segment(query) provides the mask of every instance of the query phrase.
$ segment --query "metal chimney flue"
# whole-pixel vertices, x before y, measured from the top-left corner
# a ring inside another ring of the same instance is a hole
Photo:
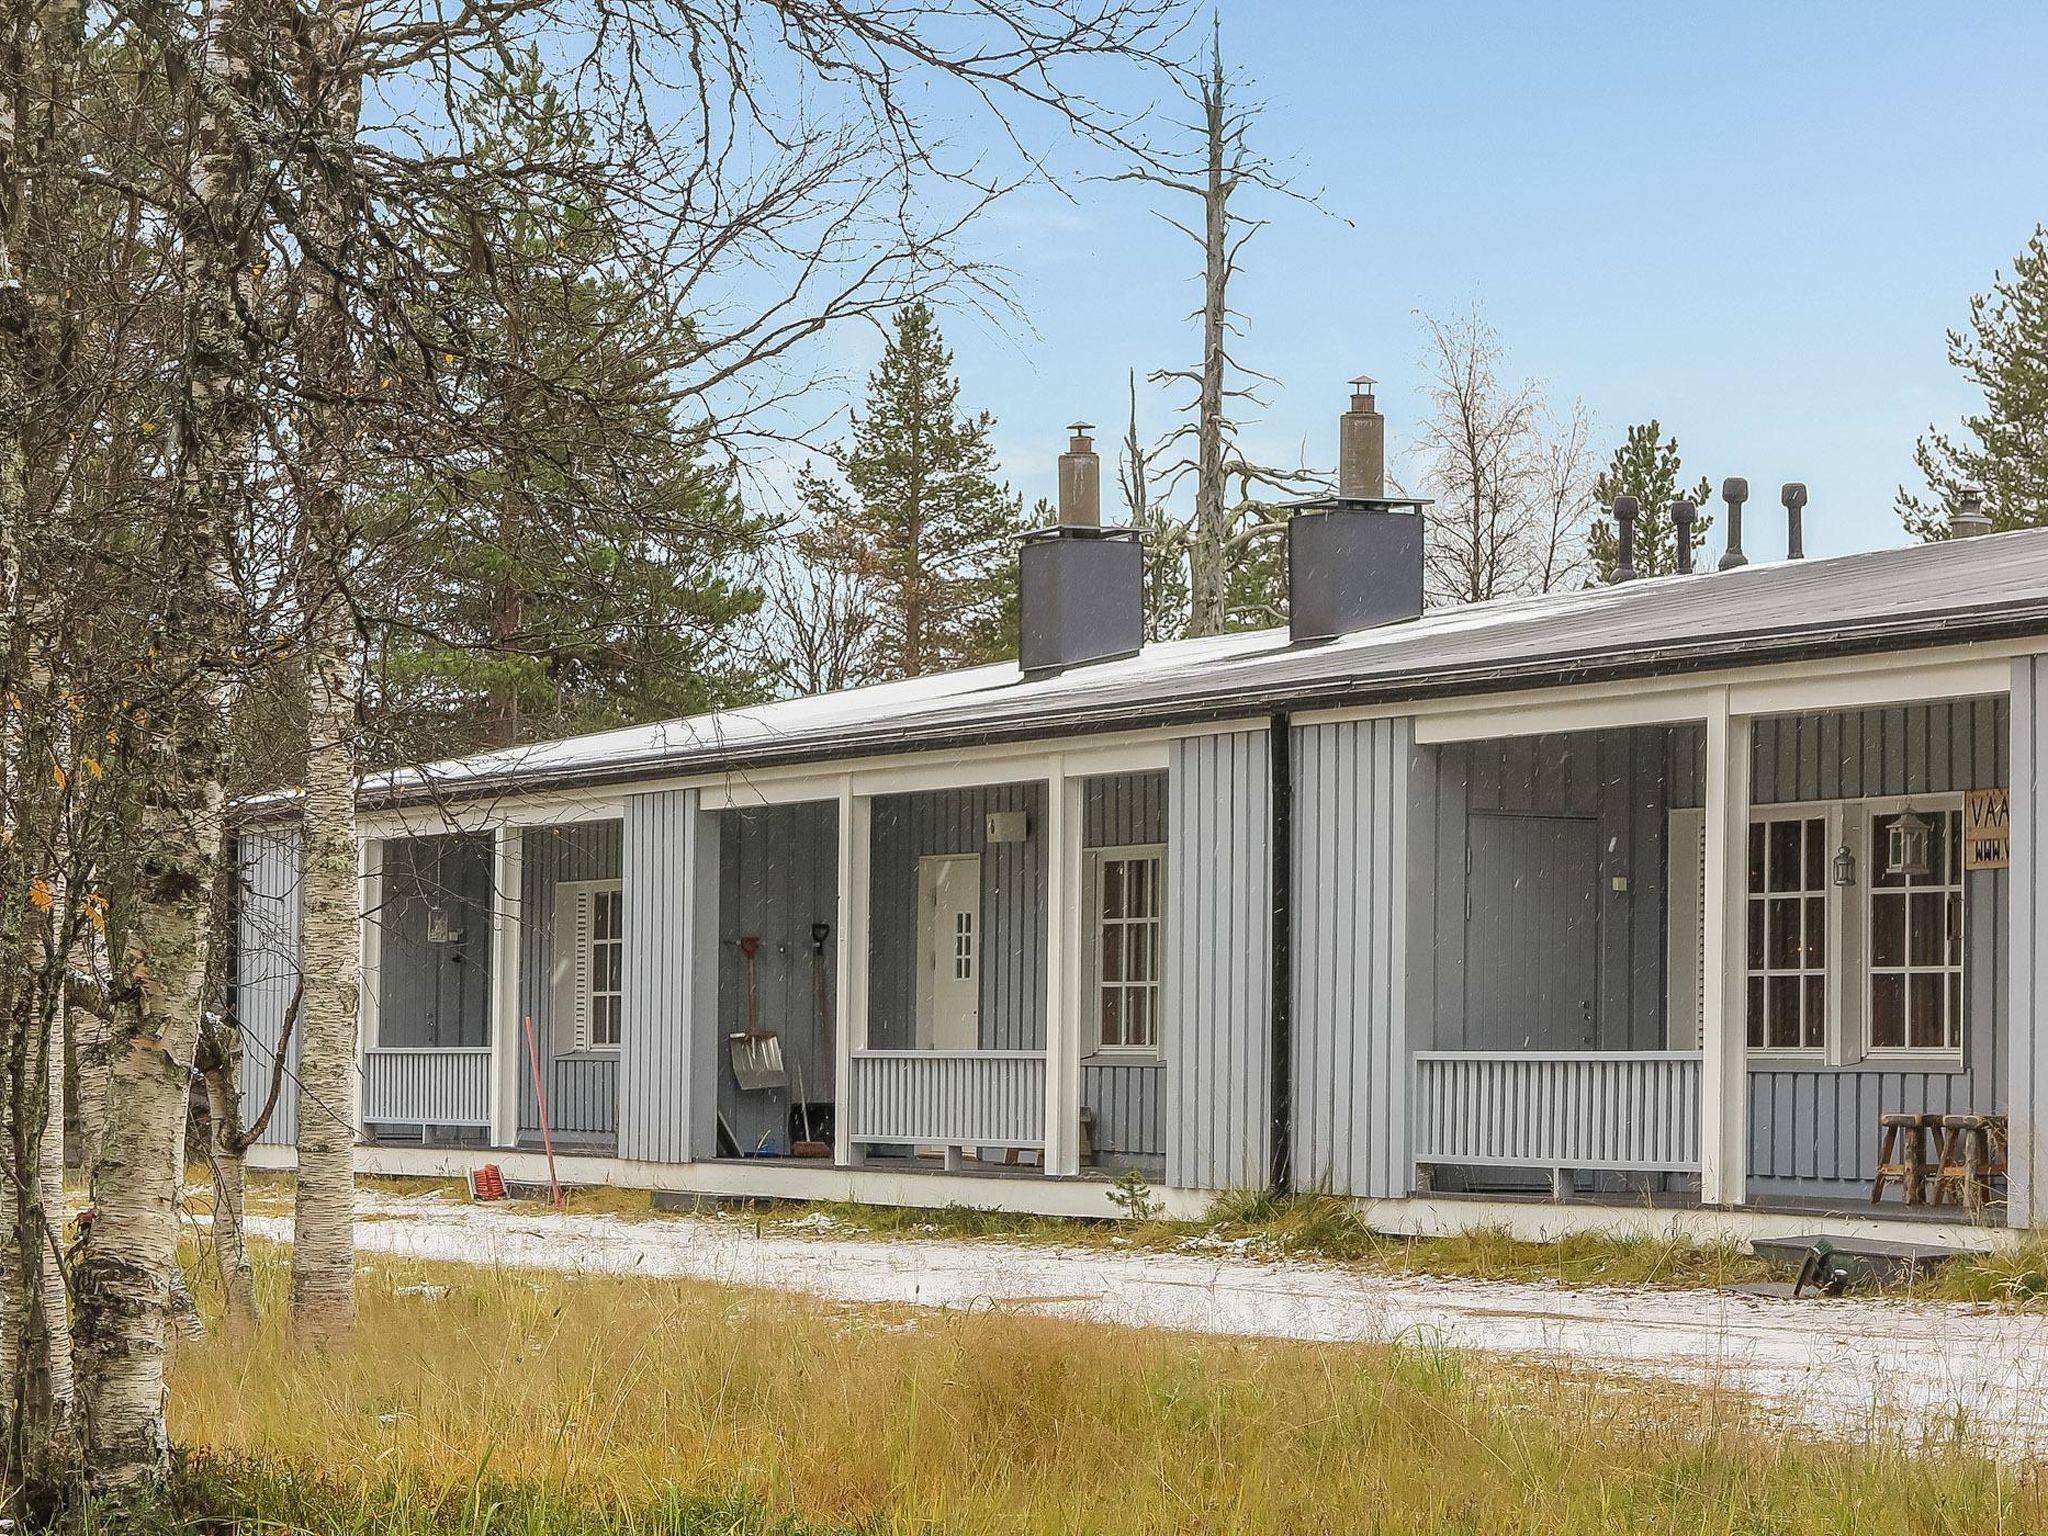
[[[1674,549],[1677,573],[1692,574],[1694,569],[1693,550],[1693,532],[1697,517],[1697,505],[1690,499],[1680,498],[1669,504],[1668,515],[1674,529]]]
[[[1019,660],[1026,678],[1053,675],[1076,666],[1135,655],[1144,639],[1144,566],[1142,537],[1136,529],[1100,526],[1100,467],[1086,423],[1075,423],[1066,452],[1058,459],[1057,524],[1025,535],[1019,549]]]
[[[1951,514],[1950,538],[1964,538],[1982,535],[1993,531],[1993,523],[1983,507],[1983,491],[1975,485],[1965,485],[1959,488],[1957,504]]]
[[[1350,407],[1339,420],[1339,457],[1337,495],[1340,500],[1379,500],[1385,496],[1385,420],[1376,407],[1372,377],[1361,376],[1352,380]]]
[[[1060,456],[1058,467],[1058,525],[1069,528],[1099,528],[1101,524],[1100,501],[1100,460],[1092,445],[1092,425],[1083,421],[1071,424],[1069,449]]]
[[[1636,521],[1639,511],[1639,505],[1635,497],[1623,494],[1615,497],[1612,508],[1617,530],[1617,561],[1613,577],[1614,582],[1619,583],[1634,580],[1637,575],[1634,563],[1634,546]]]
[[[1798,560],[1804,558],[1803,539],[1803,511],[1808,501],[1807,487],[1802,483],[1789,481],[1781,487],[1781,502],[1787,513],[1787,559]]]
[[[1746,478],[1731,477],[1723,481],[1722,496],[1727,508],[1727,547],[1719,563],[1719,569],[1725,571],[1746,565],[1748,561],[1742,547],[1742,509],[1749,495]]]

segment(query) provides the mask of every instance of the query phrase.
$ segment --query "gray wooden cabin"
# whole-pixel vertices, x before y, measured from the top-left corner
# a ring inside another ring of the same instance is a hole
[[[531,1175],[544,1121],[566,1177],[701,1194],[963,1202],[1109,1215],[1102,1182],[1134,1167],[1179,1211],[1221,1192],[1277,1184],[1366,1198],[1387,1226],[1427,1231],[1539,1210],[1593,1226],[1659,1214],[1865,1216],[1882,1112],[2002,1112],[2014,1129],[2004,1220],[2036,1223],[2044,1059],[2036,1047],[2043,659],[2048,656],[2048,532],[2011,533],[1825,560],[1783,560],[1423,614],[1417,504],[1343,494],[1296,513],[1290,629],[1143,645],[1135,543],[1079,523],[1025,546],[1023,661],[375,776],[362,786],[365,941],[361,1106],[364,1167],[440,1173],[490,1159]],[[291,801],[244,808],[237,1006],[249,1044],[244,1087],[260,1098],[293,980],[296,904]],[[755,1026],[778,1039],[786,1080],[743,1087],[729,1037]],[[288,1160],[290,1117],[272,1123],[270,1157]]]

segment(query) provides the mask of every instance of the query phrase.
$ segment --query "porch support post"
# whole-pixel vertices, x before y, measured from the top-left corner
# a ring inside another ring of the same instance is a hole
[[[381,936],[383,893],[383,839],[364,836],[358,840],[359,893],[358,1062],[352,1102],[353,1122],[357,1141],[364,1139],[364,1089],[367,1054],[379,1044],[381,988]]]
[[[872,800],[853,792],[851,775],[840,780],[837,804],[837,918],[835,958],[834,1046],[836,1111],[834,1117],[834,1163],[850,1167],[860,1161],[851,1137],[854,1114],[854,1053],[867,1045],[868,983],[867,975],[871,925],[869,880]]]
[[[523,832],[519,826],[500,826],[496,829],[493,868],[491,927],[490,1038],[491,1060],[489,1112],[492,1146],[509,1148],[517,1143],[519,1092],[524,1047],[519,996],[521,933],[520,901],[523,870]]]
[[[1731,714],[1726,687],[1713,691],[1706,714],[1704,949],[1702,968],[1701,1199],[1706,1206],[1737,1206],[1746,1200],[1748,1141],[1744,948],[1752,725],[1750,716]]]
[[[2048,842],[2043,835],[2043,810],[2048,804],[2041,763],[2048,754],[2048,722],[2042,706],[2048,698],[2048,655],[2016,656],[2011,664],[2009,798],[2008,1003],[2006,1104],[2009,1122],[2006,1224],[2025,1229],[2048,1217],[2048,1036],[2039,1023],[2048,1011],[2048,948],[2039,931],[2045,915],[2041,883],[2048,866]]]
[[[1048,775],[1046,843],[1048,905],[1046,959],[1046,1116],[1043,1159],[1046,1175],[1072,1177],[1080,1172],[1080,991],[1082,828],[1079,779],[1068,780],[1063,757],[1053,758]]]

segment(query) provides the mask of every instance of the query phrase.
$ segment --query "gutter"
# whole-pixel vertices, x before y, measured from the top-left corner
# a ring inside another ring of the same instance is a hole
[[[1285,1197],[1292,1188],[1292,1084],[1293,1034],[1291,1012],[1293,969],[1292,955],[1294,892],[1294,812],[1291,717],[1284,711],[1273,713],[1269,726],[1271,956],[1268,1171],[1269,1188],[1276,1197]]]

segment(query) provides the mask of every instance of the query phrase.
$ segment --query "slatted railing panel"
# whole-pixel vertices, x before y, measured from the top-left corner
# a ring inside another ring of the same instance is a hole
[[[870,1051],[853,1053],[849,1132],[854,1142],[947,1146],[1036,1147],[1043,1146],[1046,1082],[1044,1053],[1038,1052],[931,1051]]]
[[[1693,1171],[1699,1166],[1701,1057],[1698,1052],[1568,1053],[1426,1052],[1416,1054],[1416,1158],[1417,1162],[1547,1168]]]
[[[491,1054],[488,1048],[377,1048],[367,1052],[363,1064],[364,1119],[367,1123],[475,1127],[488,1127]]]

